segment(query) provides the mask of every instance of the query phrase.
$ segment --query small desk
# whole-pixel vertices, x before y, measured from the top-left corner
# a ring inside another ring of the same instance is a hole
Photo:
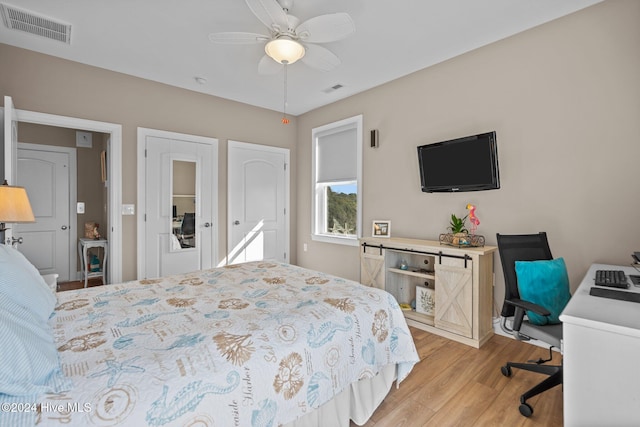
[[[563,326],[563,378],[564,426],[640,426],[640,303],[590,296],[589,292],[594,283],[595,271],[599,269],[606,270],[623,270],[626,274],[640,275],[633,267],[601,264],[593,264],[590,269],[560,316]],[[640,293],[640,288],[631,284],[626,291]]]
[[[78,252],[81,263],[81,272],[84,282],[84,286],[86,289],[89,278],[101,277],[104,285],[106,282],[106,270],[108,250],[108,244],[107,240],[99,239],[98,240],[85,238],[80,238],[78,244]],[[88,271],[88,266],[87,253],[89,248],[103,248],[103,253],[104,253],[100,271],[94,272]]]

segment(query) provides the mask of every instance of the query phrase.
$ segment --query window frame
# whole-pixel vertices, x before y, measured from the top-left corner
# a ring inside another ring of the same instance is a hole
[[[311,239],[315,241],[354,246],[359,246],[359,240],[362,236],[362,165],[363,143],[363,115],[358,115],[312,129],[312,185],[311,192],[312,198],[311,221]],[[354,181],[344,181],[328,183],[318,183],[317,174],[318,165],[317,160],[318,142],[320,138],[350,129],[356,129],[356,178],[355,182],[357,195],[356,200],[357,205],[356,226],[357,230],[354,237],[343,236],[319,232],[323,228],[322,224],[326,223],[326,187]],[[325,195],[321,194],[323,188]]]

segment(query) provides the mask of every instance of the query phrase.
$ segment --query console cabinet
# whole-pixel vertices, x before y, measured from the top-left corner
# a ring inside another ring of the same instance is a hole
[[[496,247],[486,246],[479,248],[464,247],[460,248],[442,245],[437,241],[397,238],[360,238],[361,284],[383,289],[395,297],[399,304],[405,305],[404,313],[408,324],[435,334],[478,348],[493,336],[492,317],[493,295],[493,257]],[[416,301],[417,296],[436,303],[431,311],[410,309],[406,306],[420,305],[421,301]]]

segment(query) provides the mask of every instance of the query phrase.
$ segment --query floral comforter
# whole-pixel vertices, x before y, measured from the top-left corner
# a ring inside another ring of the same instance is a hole
[[[384,291],[291,265],[267,262],[254,262],[187,274],[58,293],[59,303],[51,321],[64,372],[74,383],[73,390],[57,395],[45,395],[38,416],[38,425],[146,425],[275,426],[289,422],[320,406],[358,379],[373,377],[385,365],[396,364],[399,383],[419,359],[402,313],[395,299]]]

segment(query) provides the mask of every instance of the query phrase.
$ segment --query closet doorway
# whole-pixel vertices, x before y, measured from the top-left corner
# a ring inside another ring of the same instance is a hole
[[[289,149],[234,141],[228,141],[228,236],[227,263],[232,264],[260,260],[275,260],[289,263]]]
[[[152,278],[210,268],[216,265],[218,237],[217,225],[218,199],[217,169],[218,143],[217,139],[144,128],[138,128],[138,278]]]

